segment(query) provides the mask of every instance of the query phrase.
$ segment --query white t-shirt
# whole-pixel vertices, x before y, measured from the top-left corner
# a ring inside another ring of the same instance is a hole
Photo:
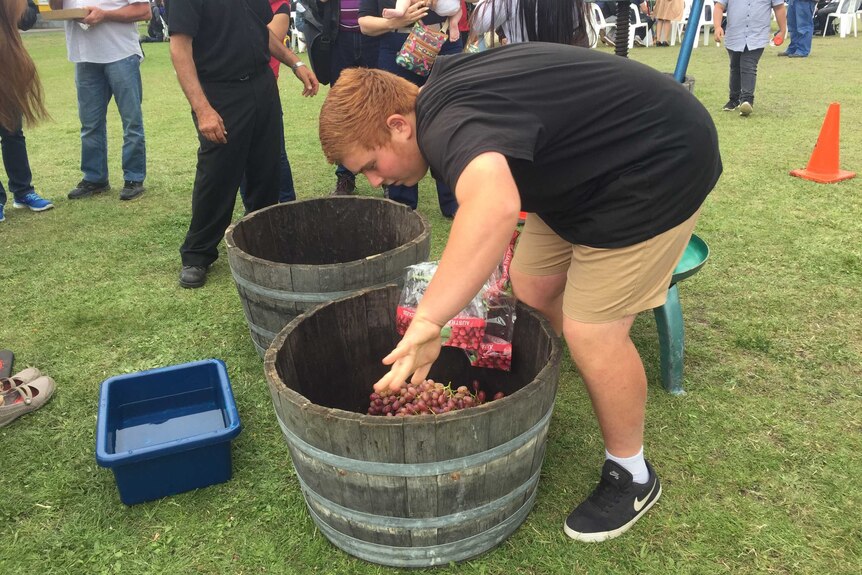
[[[143,59],[136,23],[104,21],[85,30],[76,20],[65,21],[68,58],[71,62],[81,62],[105,64],[118,61],[132,55],[137,55]],[[95,6],[107,11],[121,8],[134,3],[147,3],[149,0],[63,0],[63,9]]]

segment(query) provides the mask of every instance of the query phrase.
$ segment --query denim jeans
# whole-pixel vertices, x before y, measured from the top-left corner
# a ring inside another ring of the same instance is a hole
[[[396,64],[396,56],[409,34],[393,32],[381,36],[378,64],[378,68],[391,72],[410,81],[420,87],[425,84],[427,77],[420,76]],[[418,202],[418,185],[410,186],[400,186],[389,186],[388,191],[390,199],[416,209]],[[458,206],[454,193],[443,181],[435,180],[441,212],[446,216],[454,216]],[[447,40],[440,51],[440,55],[459,54],[462,50],[460,39],[454,43]]]
[[[146,156],[144,130],[141,107],[142,97],[142,88],[140,72],[140,58],[135,54],[121,60],[109,64],[86,63],[76,63],[75,76],[77,90],[79,115],[81,123],[81,169],[85,180],[98,183],[108,182],[107,137],[107,106],[113,96],[119,111],[123,127],[122,163],[125,181],[144,181],[146,174]]]
[[[787,14],[787,23],[790,36],[790,43],[786,51],[789,54],[798,54],[802,56],[809,56],[811,49],[814,26],[813,16],[816,4],[813,0],[789,0]]]
[[[8,179],[10,191],[16,199],[23,198],[26,194],[35,191],[32,185],[32,176],[27,153],[25,138],[19,121],[18,129],[11,132],[0,126],[0,147],[2,147],[2,157]],[[7,198],[2,182],[0,182],[0,206],[5,205]]]
[[[334,86],[343,70],[353,67],[361,67],[372,68],[376,66],[379,50],[379,39],[361,34],[358,30],[354,32],[339,30],[332,47],[332,56],[330,72],[331,86]],[[343,166],[338,164],[336,171],[337,177],[346,177],[355,181],[355,175]]]
[[[746,47],[743,52],[728,50],[730,58],[729,97],[730,101],[754,103],[754,94],[756,83],[757,65],[765,49],[750,50]]]

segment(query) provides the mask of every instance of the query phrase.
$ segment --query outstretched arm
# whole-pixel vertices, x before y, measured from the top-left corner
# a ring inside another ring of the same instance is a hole
[[[470,162],[459,177],[455,190],[459,205],[451,232],[436,272],[428,286],[411,323],[404,336],[395,349],[383,359],[383,363],[392,366],[391,370],[373,386],[376,391],[392,388],[396,389],[413,373],[412,382],[421,382],[427,375],[441,348],[440,333],[443,325],[463,309],[480,290],[503,256],[517,222],[520,205],[520,197],[506,158],[497,152],[487,152],[478,156]]]

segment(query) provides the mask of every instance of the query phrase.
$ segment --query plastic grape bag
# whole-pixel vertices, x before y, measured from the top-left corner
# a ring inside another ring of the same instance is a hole
[[[459,347],[468,351],[477,351],[484,336],[486,317],[486,309],[482,300],[483,291],[476,295],[467,306],[446,324],[441,333],[444,345]],[[403,335],[415,315],[415,311],[437,268],[438,261],[415,264],[406,268],[404,284],[396,314],[396,327],[399,335]]]

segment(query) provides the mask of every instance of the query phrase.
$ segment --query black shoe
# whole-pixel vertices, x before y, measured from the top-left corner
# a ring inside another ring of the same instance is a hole
[[[144,193],[145,189],[142,182],[136,181],[130,181],[126,180],[119,196],[121,200],[132,200],[138,197]]]
[[[630,528],[661,496],[661,485],[655,472],[650,463],[646,463],[651,478],[645,485],[633,483],[631,474],[615,462],[606,459],[603,467],[601,480],[593,493],[570,514],[564,523],[564,531],[570,538],[585,542],[600,542],[619,536]]]
[[[724,111],[732,111],[736,110],[739,106],[739,102],[740,101],[731,99],[726,103],[722,109]]]
[[[347,176],[338,175],[336,187],[330,195],[332,196],[351,195],[355,194],[355,180]]]
[[[70,191],[67,196],[70,199],[79,199],[89,197],[95,194],[99,194],[110,190],[110,186],[108,182],[102,182],[100,183],[87,181],[82,179],[75,188]]]
[[[181,270],[179,277],[179,283],[182,288],[198,288],[203,286],[206,282],[209,266],[186,266],[184,265]]]

